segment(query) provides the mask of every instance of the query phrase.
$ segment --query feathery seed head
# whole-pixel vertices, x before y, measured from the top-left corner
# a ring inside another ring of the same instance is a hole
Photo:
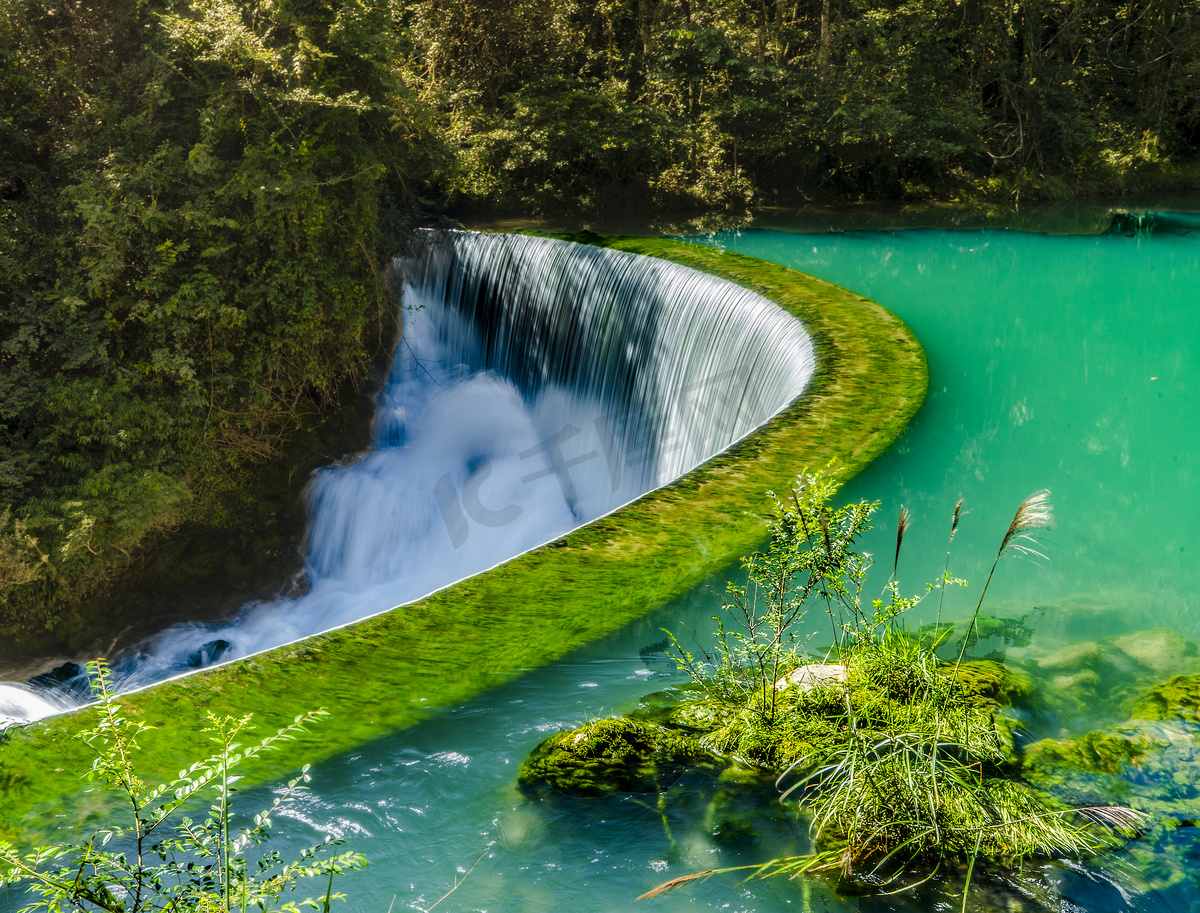
[[[1049,489],[1043,489],[1028,496],[1018,508],[999,549],[998,558],[1010,551],[1014,551],[1029,557],[1037,557],[1048,561],[1047,556],[1036,548],[1037,542],[1029,533],[1034,529],[1052,529],[1055,524]]]
[[[896,547],[893,574],[894,577],[898,569],[898,560],[904,536],[911,523],[910,513],[905,506],[901,506],[897,529]]]

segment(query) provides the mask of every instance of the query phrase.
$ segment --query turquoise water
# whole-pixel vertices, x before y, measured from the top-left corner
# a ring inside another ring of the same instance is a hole
[[[746,231],[696,239],[805,270],[869,296],[904,317],[924,343],[930,360],[931,394],[917,419],[892,449],[847,488],[846,497],[880,498],[882,526],[867,543],[890,569],[896,513],[902,503],[915,515],[899,568],[903,587],[913,589],[941,574],[951,511],[960,494],[968,511],[955,542],[951,569],[973,585],[947,595],[947,615],[968,614],[1017,503],[1035,489],[1051,488],[1059,525],[1044,537],[1047,563],[1005,559],[989,592],[987,611],[1031,618],[1034,642],[1015,657],[1044,655],[1069,642],[1162,626],[1200,640],[1196,559],[1200,544],[1200,439],[1194,395],[1200,349],[1200,239],[1182,235],[1061,237],[1002,231],[917,231],[822,234]],[[784,814],[756,822],[757,837],[713,835],[720,815],[712,786],[699,777],[664,796],[535,802],[515,787],[518,764],[542,737],[590,718],[631,709],[642,696],[681,680],[660,651],[661,628],[704,630],[718,602],[710,589],[702,589],[570,657],[416,726],[315,767],[312,792],[277,820],[279,849],[302,845],[332,833],[369,858],[372,868],[342,881],[352,911],[424,910],[466,877],[437,910],[524,911],[727,911],[957,909],[959,901],[938,893],[915,899],[837,899],[821,887],[786,882],[743,884],[733,877],[719,877],[635,907],[632,899],[661,881],[701,869],[747,862],[805,849],[804,828]],[[1089,868],[1048,870],[1045,876],[1079,911],[1195,909],[1194,883],[1139,895],[1139,862],[1118,857],[1105,863],[1116,888]],[[1056,735],[1123,718],[1117,706],[1100,702],[1073,716],[1044,715],[1029,720],[1035,736]],[[1196,852],[1189,827],[1173,843],[1178,853]],[[243,796],[247,810],[270,799],[270,787]],[[1005,909],[1012,897],[1005,898],[969,909]],[[931,601],[917,609],[917,621],[933,617]]]
[[[902,316],[925,346],[930,366],[930,393],[918,417],[891,451],[850,485],[847,495],[882,500],[885,523],[893,525],[901,503],[914,514],[899,575],[912,588],[941,574],[951,514],[960,495],[968,511],[954,544],[952,570],[975,584],[966,591],[951,591],[946,602],[970,610],[1017,504],[1037,488],[1051,489],[1059,526],[1044,537],[1048,561],[1041,567],[1010,558],[1001,567],[987,597],[991,609],[1019,613],[1044,606],[1040,633],[1097,637],[1122,630],[1167,626],[1194,638],[1200,633],[1197,551],[1200,547],[1200,415],[1195,397],[1200,354],[1200,235],[1054,237],[1010,231],[857,233],[801,235],[761,230],[712,236],[709,243],[797,268],[864,294]],[[874,549],[890,561],[891,526],[875,539]]]

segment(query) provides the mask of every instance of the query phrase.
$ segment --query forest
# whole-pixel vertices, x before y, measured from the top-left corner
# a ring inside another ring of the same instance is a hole
[[[184,528],[220,529],[243,521],[265,472],[297,464],[296,437],[372,386],[372,369],[396,342],[397,321],[386,268],[412,228],[480,212],[746,211],[758,206],[837,200],[1022,201],[1200,186],[1200,0],[342,0],[0,0],[0,628],[11,635],[68,628],[91,600],[121,586],[172,533]]]

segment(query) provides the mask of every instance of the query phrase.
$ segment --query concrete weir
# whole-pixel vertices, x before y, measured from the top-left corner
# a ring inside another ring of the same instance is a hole
[[[558,478],[568,515],[588,523],[515,557],[393,609],[273,648],[130,692],[121,698],[128,714],[148,724],[140,766],[146,778],[172,776],[206,750],[198,733],[209,714],[255,715],[256,731],[267,734],[308,710],[324,707],[332,718],[243,771],[257,780],[348,750],[549,661],[663,604],[758,545],[765,530],[756,510],[768,489],[783,491],[801,470],[828,467],[845,480],[881,453],[905,427],[926,395],[927,369],[921,346],[900,319],[860,296],[787,268],[708,248],[665,240],[587,237],[584,247],[521,237],[480,244],[463,236],[409,254],[409,269],[420,268],[408,294],[453,300],[453,334],[444,322],[430,329],[451,350],[451,362],[501,377],[529,403],[547,383],[561,392],[534,407],[540,432],[584,418],[612,432],[596,453],[602,484],[572,486]],[[80,801],[91,756],[73,735],[94,723],[94,711],[85,709],[9,730],[0,748],[0,835],[29,835],[84,808],[102,813],[103,803]],[[445,474],[429,494],[451,559],[473,526],[502,530],[519,516],[496,502],[485,509],[466,497],[471,481]],[[543,257],[557,296],[530,295],[525,275],[531,257]],[[750,305],[754,318],[730,318],[743,301],[762,296],[801,322]],[[577,284],[589,270],[602,277],[590,311],[581,308]],[[697,411],[689,389],[699,382],[720,388],[705,392],[723,407]],[[675,291],[654,294],[651,318],[637,300],[649,282]],[[680,351],[672,339],[699,333],[709,342]],[[696,354],[717,346],[725,353],[718,365]],[[619,345],[605,346],[604,333],[622,334]],[[521,478],[544,475],[555,485],[551,466]]]

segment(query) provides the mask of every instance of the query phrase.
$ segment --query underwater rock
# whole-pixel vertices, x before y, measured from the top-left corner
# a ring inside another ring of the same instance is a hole
[[[707,824],[709,833],[718,840],[736,842],[740,845],[757,839],[761,828],[768,819],[781,821],[794,817],[793,813],[778,801],[779,791],[774,786],[775,776],[755,769],[735,764],[720,772],[710,806],[710,811]]]
[[[1200,653],[1195,644],[1175,632],[1164,629],[1151,629],[1109,637],[1099,641],[1071,643],[1049,652],[1025,652],[1025,665],[1038,682],[1038,704],[1046,710],[1075,718],[1094,719],[1099,709],[1116,706],[1128,707],[1144,696],[1145,689],[1167,674],[1192,672],[1200,668]]]
[[[1200,683],[1200,675],[1174,677],[1146,691],[1135,704],[1128,722],[1089,732],[1075,739],[1044,740],[1026,747],[1023,759],[1023,774],[1030,783],[1076,805],[1105,805],[1117,802],[1151,813],[1167,823],[1191,824],[1200,818]]]
[[[957,671],[957,677],[961,686],[969,695],[1004,706],[1013,706],[1028,700],[1033,696],[1035,689],[1033,681],[1027,674],[1015,670],[994,660],[977,660],[961,664]]]
[[[662,726],[627,718],[609,718],[588,723],[576,729],[551,736],[539,744],[521,766],[518,780],[524,790],[546,787],[571,796],[598,796],[621,792],[653,792],[669,785],[687,770],[706,765],[718,766],[717,758],[695,739]]]
[[[1115,775],[1122,773],[1129,765],[1144,757],[1148,751],[1152,750],[1159,745],[1148,739],[1119,732],[1092,731],[1075,739],[1043,740],[1027,747],[1025,753],[1026,767],[1048,773],[1061,766]]]
[[[1040,670],[1050,672],[1073,673],[1102,664],[1103,658],[1100,646],[1092,642],[1070,644],[1054,652],[1034,659]]]
[[[666,722],[669,726],[698,733],[705,733],[714,731],[728,725],[739,712],[739,708],[734,707],[714,701],[700,700],[696,701],[686,701],[673,708],[666,718]]]
[[[1109,639],[1108,642],[1131,658],[1154,672],[1161,674],[1182,673],[1187,666],[1197,665],[1197,646],[1180,633],[1167,629],[1153,629],[1128,634]]]
[[[1153,687],[1134,703],[1131,718],[1135,720],[1156,720],[1179,719],[1200,723],[1200,675],[1176,675],[1163,684]]]

